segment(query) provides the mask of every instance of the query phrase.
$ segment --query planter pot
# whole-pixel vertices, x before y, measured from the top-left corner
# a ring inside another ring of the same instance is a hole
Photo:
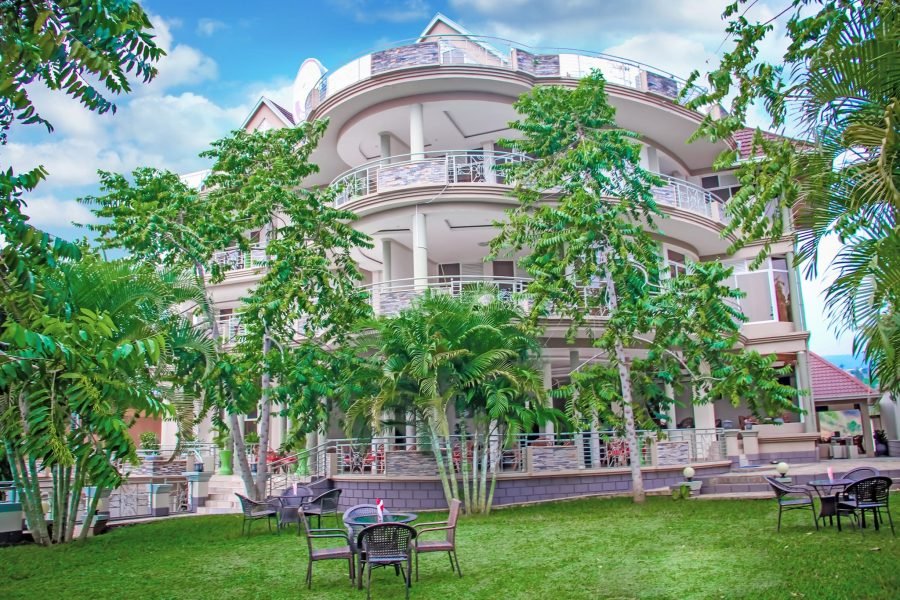
[[[220,460],[220,467],[218,473],[221,475],[233,475],[232,466],[233,450],[222,450],[219,452]]]

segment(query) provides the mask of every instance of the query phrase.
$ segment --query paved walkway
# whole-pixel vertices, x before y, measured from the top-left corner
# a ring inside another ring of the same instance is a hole
[[[833,469],[835,474],[843,473],[859,467],[868,466],[876,468],[880,471],[887,471],[900,470],[900,457],[879,457],[875,458],[839,459],[831,459],[810,463],[789,463],[788,476],[826,474],[829,466]],[[765,465],[758,468],[743,468],[735,467],[727,476],[746,476],[750,477],[773,476],[777,475],[774,465]]]

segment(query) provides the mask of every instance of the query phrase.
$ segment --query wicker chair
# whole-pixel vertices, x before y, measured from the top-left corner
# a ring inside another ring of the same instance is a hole
[[[366,527],[363,525],[357,525],[350,522],[357,518],[377,515],[377,507],[373,504],[361,504],[348,508],[343,514],[343,522],[351,539],[351,545],[354,545],[357,535]],[[383,509],[383,515],[391,515],[390,511]]]
[[[321,520],[324,515],[334,515],[337,519],[339,498],[341,494],[341,489],[333,489],[322,493],[303,505],[303,510],[306,515],[315,515],[317,518],[317,527],[321,527]]]
[[[240,500],[243,515],[242,528],[242,536],[245,532],[245,525],[248,535],[253,521],[261,519],[266,519],[271,533],[271,521],[277,518],[277,511],[272,508],[271,502],[256,502],[240,494],[235,494]]]
[[[456,552],[455,541],[456,526],[462,504],[460,500],[454,498],[450,504],[448,520],[443,522],[424,523],[416,525],[417,535],[414,545],[416,553],[415,569],[416,573],[416,581],[418,581],[419,571],[418,565],[420,553],[437,552],[447,552],[450,560],[451,570],[456,572],[461,578],[462,576]],[[421,536],[427,532],[446,531],[445,540],[422,540]]]
[[[818,519],[812,494],[809,489],[803,487],[786,485],[771,477],[764,477],[772,488],[779,508],[777,530],[780,531],[782,513],[789,510],[808,509],[812,512],[815,526],[818,531]]]
[[[309,524],[302,506],[297,509],[301,528],[306,534],[308,549],[308,561],[306,577],[307,586],[311,590],[312,576],[312,568],[313,562],[324,560],[347,560],[351,585],[355,582],[355,573],[354,554],[350,544],[350,539],[345,531],[338,529],[310,529]],[[335,547],[319,548],[314,548],[315,540],[324,539],[339,539],[343,539],[347,544]]]
[[[300,527],[298,516],[298,509],[315,495],[310,487],[302,486],[298,486],[294,495],[293,487],[285,488],[279,496],[268,498],[272,502],[277,502],[279,506],[279,521],[278,525],[283,528],[292,523],[298,523],[298,533]]]
[[[857,481],[868,478],[876,477],[880,476],[880,472],[878,469],[871,467],[859,467],[848,472],[842,476],[842,479]]]
[[[371,574],[373,568],[393,566],[403,574],[406,588],[406,596],[408,600],[411,583],[411,545],[416,537],[416,530],[409,525],[397,523],[381,523],[364,528],[358,535],[357,542],[360,564],[359,574],[361,583],[362,575],[368,566],[368,575],[366,584],[367,592],[367,600],[371,599]]]
[[[839,499],[837,508],[838,530],[841,531],[841,514],[848,514],[859,521],[861,528],[865,527],[865,512],[871,510],[876,531],[883,520],[882,508],[887,515],[893,536],[895,532],[889,507],[890,493],[890,488],[893,483],[892,478],[879,476],[860,480],[852,484],[845,489],[846,498]]]

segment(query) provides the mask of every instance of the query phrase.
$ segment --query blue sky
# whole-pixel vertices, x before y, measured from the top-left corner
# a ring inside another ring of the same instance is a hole
[[[717,0],[553,0],[317,0],[271,1],[149,0],[143,4],[155,26],[158,41],[169,53],[159,65],[160,76],[149,85],[136,84],[133,94],[118,99],[118,113],[100,116],[88,113],[73,102],[36,86],[31,92],[37,108],[56,125],[52,136],[37,127],[13,129],[2,160],[19,170],[43,163],[51,174],[29,199],[29,212],[35,224],[68,239],[82,234],[70,222],[88,222],[93,216],[74,199],[97,192],[97,169],[126,172],[138,166],[152,166],[186,173],[209,165],[197,156],[212,141],[240,125],[261,94],[290,106],[292,80],[304,58],[315,57],[331,70],[368,51],[417,36],[438,10],[478,34],[497,36],[533,45],[562,46],[602,51],[647,63],[685,77],[693,69],[713,65],[728,46],[720,16],[724,3]],[[803,283],[813,349],[823,354],[849,354],[850,339],[836,339],[824,324],[821,292],[827,280]],[[748,11],[747,18],[764,21],[779,13],[788,1],[757,0]],[[777,21],[776,35],[761,48],[762,56],[774,61],[784,50],[783,23]],[[832,255],[837,248],[826,248],[825,257]]]

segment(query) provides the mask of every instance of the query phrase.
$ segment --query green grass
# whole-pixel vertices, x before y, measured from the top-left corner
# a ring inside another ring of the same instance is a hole
[[[458,547],[463,579],[452,574],[445,554],[422,555],[420,582],[413,585],[413,599],[610,598],[884,598],[900,596],[900,543],[888,530],[860,532],[847,527],[841,534],[834,527],[815,532],[810,514],[799,511],[786,514],[781,533],[775,532],[776,510],[772,501],[674,501],[668,498],[652,498],[640,507],[623,498],[585,500],[499,510],[487,518],[463,518],[459,524]],[[269,534],[259,522],[250,536],[241,538],[239,515],[175,519],[120,528],[84,543],[51,548],[24,546],[0,549],[0,599],[184,598],[197,599],[365,598],[365,592],[350,588],[345,562],[335,561],[316,562],[312,592],[303,586],[306,563],[306,541],[293,533]],[[373,576],[373,598],[403,598],[402,581],[389,570],[380,569]],[[900,513],[894,509],[893,515],[900,527]],[[422,515],[429,522],[437,515]]]

